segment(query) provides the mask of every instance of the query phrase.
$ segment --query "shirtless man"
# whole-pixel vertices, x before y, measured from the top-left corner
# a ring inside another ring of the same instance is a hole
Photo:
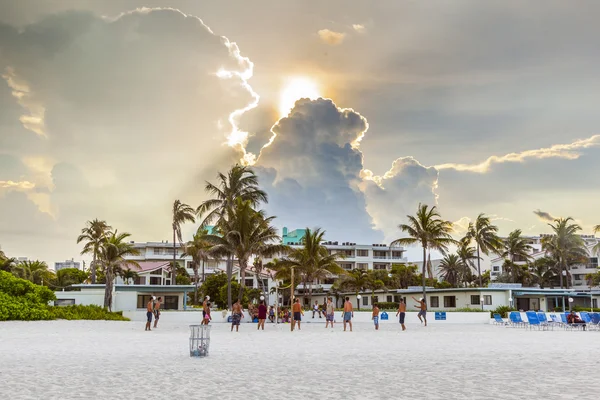
[[[376,331],[377,330],[379,329],[379,313],[380,311],[378,306],[376,302],[373,306],[372,315],[372,319],[374,323]]]
[[[232,323],[231,330],[232,332],[235,325],[236,331],[237,332],[239,331],[239,327],[241,319],[242,318],[244,317],[242,307],[239,299],[233,304],[232,309]]]
[[[294,329],[296,322],[298,326],[298,330],[301,330],[301,316],[304,316],[300,302],[300,301],[297,297],[292,307],[293,314],[292,329],[293,330]]]
[[[154,307],[154,319],[155,317],[154,324],[153,328],[157,328],[157,326],[161,312],[160,313],[160,309],[162,301],[162,297],[158,297],[158,300],[155,302]]]
[[[396,316],[398,317],[399,314],[399,321],[402,327],[403,332],[405,329],[406,331],[405,322],[406,304],[404,303],[404,299],[400,297],[400,301],[398,310]]]
[[[343,310],[343,321],[344,331],[346,331],[346,324],[348,323],[350,328],[350,332],[352,332],[352,321],[351,321],[353,317],[353,307],[351,302],[350,301],[349,297],[347,297],[346,296]]]
[[[147,320],[146,324],[145,331],[151,331],[151,326],[153,314],[153,301],[154,297],[151,297],[148,303],[147,304]]]
[[[335,309],[330,296],[327,300],[327,303],[325,308],[326,320],[326,327],[324,328],[328,328],[328,327],[331,322],[331,328],[335,327],[334,326],[334,313]]]
[[[417,299],[415,297],[411,298],[420,304],[413,307],[417,308],[421,309],[420,310],[418,314],[418,317],[422,324],[424,321],[424,325],[426,328],[427,324],[426,315],[427,307],[425,302],[423,298]]]

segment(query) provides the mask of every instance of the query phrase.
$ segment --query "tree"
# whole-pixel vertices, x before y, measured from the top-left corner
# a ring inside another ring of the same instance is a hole
[[[96,281],[97,260],[100,252],[100,249],[105,239],[112,228],[105,221],[101,221],[95,218],[93,221],[87,221],[86,226],[82,229],[80,234],[77,239],[77,243],[85,242],[83,250],[81,252],[82,255],[87,254],[91,254],[93,258],[92,264],[90,265],[91,275],[91,283],[95,285]]]
[[[342,288],[354,291],[357,296],[360,293],[364,293],[368,287],[368,283],[369,277],[367,271],[359,269],[354,269],[345,275],[343,279],[341,284]],[[357,306],[358,310],[360,310],[360,302],[357,297]]]
[[[543,288],[552,284],[552,282],[556,276],[556,262],[548,257],[543,257],[535,260],[530,264],[530,268],[534,282],[540,285],[540,288],[544,289]]]
[[[220,291],[223,286],[227,286],[227,275],[222,272],[217,272],[217,273],[208,275],[202,284],[200,288],[202,292],[203,296],[210,296],[211,302],[216,303],[218,307],[225,308],[227,305],[227,296],[221,297]]]
[[[63,289],[67,291],[74,290],[71,286],[76,284],[80,284],[84,282],[89,278],[89,274],[76,268],[65,268],[56,272],[56,278],[54,282],[53,282],[57,289]]]
[[[194,299],[194,304],[198,304],[198,294],[199,278],[198,274],[200,263],[202,266],[202,282],[204,282],[205,276],[205,263],[209,258],[209,253],[211,244],[205,239],[209,232],[201,226],[197,231],[192,240],[188,242],[185,246],[184,252],[181,257],[190,256],[192,257],[192,263],[194,274],[194,282],[195,286]]]
[[[405,289],[412,285],[418,285],[419,283],[417,276],[418,266],[411,264],[393,264],[391,270],[392,280],[391,284],[396,288],[400,288]]]
[[[471,283],[473,279],[473,275],[472,271],[476,269],[473,261],[478,259],[475,248],[469,245],[469,243],[463,240],[458,243],[457,254],[461,261],[463,265],[463,269],[462,269],[458,280],[466,286]]]
[[[16,266],[17,262],[15,258],[0,258],[0,270],[7,272],[11,272],[15,266]]]
[[[577,233],[582,230],[578,224],[572,223],[573,219],[570,217],[557,219],[552,223],[547,224],[553,229],[553,235],[542,238],[542,247],[547,255],[551,255],[557,262],[560,286],[563,288],[563,273],[570,275],[570,266],[575,264],[582,263],[587,261],[588,255],[583,239]],[[567,278],[566,286],[568,289],[569,283]]]
[[[14,266],[12,271],[14,275],[20,278],[28,280],[34,284],[47,286],[56,278],[53,272],[49,270],[47,264],[42,261],[36,260],[34,261],[23,261],[18,263]]]
[[[460,257],[456,254],[447,254],[441,261],[440,267],[444,281],[450,283],[453,287],[457,287],[461,276],[465,267]]]
[[[475,223],[470,222],[466,236],[462,239],[467,243],[473,242],[476,244],[477,260],[477,270],[479,277],[479,283],[480,287],[483,287],[483,279],[481,273],[481,253],[488,255],[491,253],[498,253],[501,249],[503,245],[501,240],[497,234],[498,229],[497,226],[493,225],[489,217],[482,213],[478,215]]]
[[[127,256],[139,255],[139,251],[131,244],[126,240],[132,235],[128,233],[118,233],[116,230],[105,238],[100,248],[99,257],[106,282],[105,286],[104,307],[112,311],[112,294],[115,276],[121,273],[123,267],[130,265],[140,267],[136,261],[124,259]]]
[[[235,203],[238,198],[244,201],[249,201],[253,207],[257,207],[259,203],[268,201],[267,194],[258,187],[258,179],[253,170],[249,167],[236,164],[231,169],[226,176],[219,172],[217,176],[218,184],[214,184],[206,182],[205,190],[212,197],[205,201],[197,208],[196,212],[198,216],[205,215],[201,226],[206,226],[213,223],[222,228],[226,227],[233,213]],[[227,259],[228,293],[228,307],[230,310],[232,305],[231,286],[231,282],[233,266],[232,253],[225,254]],[[226,230],[220,229],[221,234],[226,234]]]
[[[183,203],[179,200],[175,200],[173,204],[172,215],[173,244],[173,253],[172,278],[172,284],[177,284],[177,244],[177,240],[179,243],[183,242],[181,229],[181,225],[187,222],[195,223],[195,210],[188,205]]]
[[[422,282],[423,298],[426,299],[426,275],[427,253],[427,249],[434,249],[446,252],[449,245],[456,243],[450,234],[452,231],[452,224],[448,221],[442,219],[435,206],[430,208],[426,205],[419,204],[416,216],[407,216],[409,224],[401,224],[398,226],[401,231],[409,236],[400,238],[392,242],[390,246],[396,245],[407,246],[419,244],[423,250]]]
[[[288,256],[282,259],[277,263],[276,268],[294,268],[300,277],[301,276],[304,283],[304,293],[306,293],[306,286],[309,285],[309,297],[312,297],[313,282],[316,280],[324,279],[333,275],[343,275],[346,271],[338,264],[338,260],[343,259],[342,255],[337,253],[329,254],[328,250],[323,244],[325,232],[318,228],[313,230],[306,228],[304,236],[301,241],[302,247],[291,250]]]
[[[509,233],[511,234],[503,241],[504,246],[504,250],[501,255],[503,258],[508,259],[511,263],[515,263],[517,261],[529,261],[531,257],[530,254],[533,249],[527,240],[521,236],[522,231],[519,228]]]
[[[254,256],[261,257],[268,257],[288,252],[289,247],[279,243],[280,239],[275,228],[271,224],[275,217],[266,217],[263,211],[257,211],[252,208],[252,202],[237,198],[235,208],[228,221],[222,222],[218,228],[222,235],[207,235],[205,239],[212,244],[210,252],[218,256],[233,256],[237,258],[240,270],[240,287],[237,299],[241,299],[250,258]]]
[[[592,253],[600,256],[600,239],[592,249]],[[599,233],[600,231],[600,224],[594,227],[594,233]]]
[[[376,290],[381,290],[386,288],[384,281],[380,278],[376,272],[379,272],[377,271],[368,271],[367,276],[367,289],[371,290],[371,305],[375,304],[374,303],[374,294]]]
[[[135,281],[138,277],[139,276],[137,272],[130,269],[131,268],[125,268],[120,275],[126,285],[129,285],[131,281]]]

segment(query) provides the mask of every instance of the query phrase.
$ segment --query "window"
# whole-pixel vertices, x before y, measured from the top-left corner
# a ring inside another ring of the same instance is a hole
[[[397,303],[399,303],[400,300],[400,296],[396,295],[393,296],[393,301]]]
[[[439,307],[439,297],[437,296],[430,296],[430,306],[433,307]]]
[[[305,297],[304,300],[304,306],[309,306],[309,299]]]
[[[161,308],[169,310],[177,310],[178,308],[179,296],[164,296],[164,302],[161,306]]]
[[[598,257],[592,257],[590,258],[588,263],[587,268],[592,268],[594,269],[598,267]]]
[[[480,296],[478,295],[471,295],[470,297],[471,299],[470,304],[473,305],[479,305],[480,303]]]
[[[159,255],[163,254],[162,249],[163,248],[153,248],[153,254],[155,255]]]
[[[367,270],[368,268],[368,264],[366,263],[358,263],[357,266],[358,269]]]
[[[343,263],[339,265],[346,270],[351,270],[353,265],[352,263]]]
[[[484,297],[484,305],[492,305],[492,296],[490,295],[486,295],[482,296]]]
[[[369,305],[368,298],[369,300],[368,296],[363,296],[362,298],[363,302],[363,306],[367,306]]]
[[[402,258],[402,256],[403,252],[401,251],[393,251],[392,254],[392,258],[394,259],[398,259]]]
[[[378,296],[373,296],[373,303],[375,303],[379,302]]]
[[[351,250],[343,250],[341,251],[339,252],[347,257],[354,257],[353,251]]]
[[[592,307],[594,308],[598,308],[598,303],[597,299],[593,299],[592,303]]]
[[[455,296],[444,296],[444,307],[449,308],[455,308],[456,306],[456,300]]]
[[[151,276],[150,279],[150,285],[161,285],[162,283],[162,278],[160,277],[155,277]]]
[[[150,295],[138,295],[137,300],[137,308],[140,309],[145,309],[152,296]]]
[[[54,301],[54,306],[66,306],[75,305],[75,299],[58,299]]]
[[[386,302],[393,302],[393,296],[389,295],[386,297]]]
[[[498,272],[500,271],[500,267],[498,266],[493,266],[493,271]]]
[[[244,282],[246,287],[251,288],[253,288],[254,283],[254,279],[252,278],[245,278]]]
[[[139,276],[135,279],[134,284],[139,285],[145,285],[146,283],[146,277],[141,277]]]
[[[368,250],[357,250],[357,256],[362,257],[368,257]]]

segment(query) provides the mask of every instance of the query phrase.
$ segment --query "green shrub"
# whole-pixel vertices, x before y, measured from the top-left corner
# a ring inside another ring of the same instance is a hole
[[[34,320],[47,320],[52,319],[48,310],[48,306],[38,302],[33,302],[26,296],[11,296],[3,292],[0,292],[0,321],[17,320],[31,321]]]
[[[572,308],[573,311],[578,312],[590,312],[590,307],[574,306]],[[595,308],[594,307],[593,312],[600,312],[600,308]],[[566,310],[568,311],[568,307]]]
[[[500,306],[495,309],[496,310],[490,311],[490,317],[494,318],[493,317],[493,314],[500,314],[501,318],[506,318],[508,317],[508,313],[514,311],[519,311],[514,308],[507,306]]]
[[[74,305],[70,306],[63,306],[49,307],[49,312],[53,320],[54,319],[79,320],[103,320],[126,321],[130,320],[127,318],[123,317],[122,312],[110,312],[100,306],[92,305]]]
[[[399,303],[393,302],[377,302],[378,306],[380,310],[390,310],[397,311],[399,307]]]
[[[485,310],[480,309],[482,308],[470,307],[465,307],[463,308],[457,308],[451,311],[452,312],[488,312]]]

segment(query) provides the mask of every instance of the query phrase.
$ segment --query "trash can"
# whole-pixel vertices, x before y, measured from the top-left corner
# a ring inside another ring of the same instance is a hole
[[[190,351],[190,357],[204,357],[208,356],[209,352],[210,342],[210,325],[190,325],[190,337],[189,341]]]

